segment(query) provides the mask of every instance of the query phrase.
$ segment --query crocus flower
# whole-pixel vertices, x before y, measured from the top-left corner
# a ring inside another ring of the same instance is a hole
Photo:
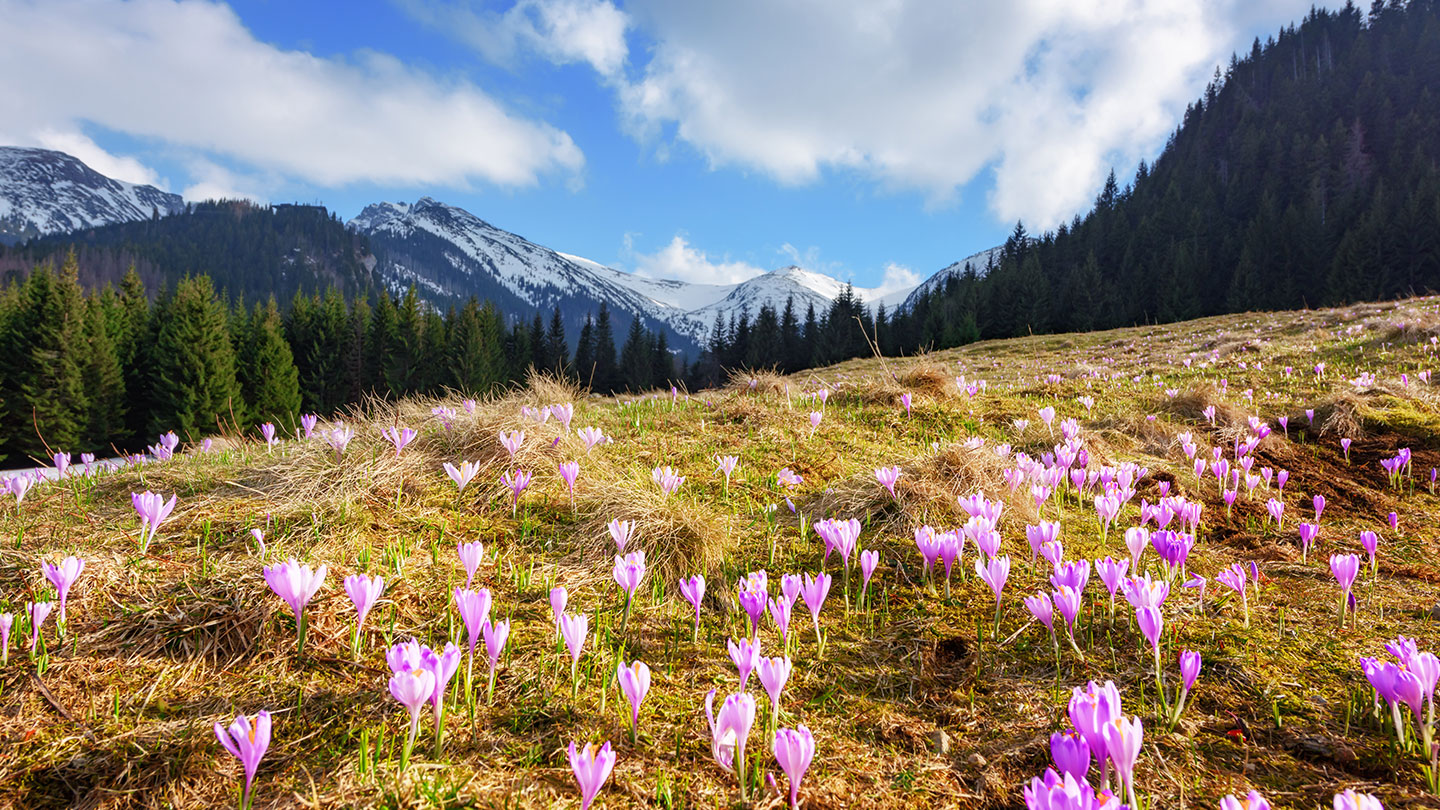
[[[489,685],[487,689],[487,703],[493,703],[493,694],[496,672],[501,655],[509,636],[510,630],[510,621],[504,620],[493,623],[487,619],[482,627],[482,634],[484,639],[489,666]]]
[[[337,463],[355,434],[353,429],[340,422],[336,427],[330,430],[326,435],[326,440],[334,452]]]
[[[9,639],[14,620],[14,614],[7,612],[5,613],[0,613],[0,665],[8,664]]]
[[[759,657],[757,668],[758,676],[760,681],[770,698],[772,710],[771,728],[775,728],[778,724],[779,703],[781,694],[791,674],[793,667],[792,661],[788,655],[769,658]]]
[[[438,652],[427,647],[422,649],[422,665],[435,676],[434,688],[430,696],[436,739],[435,746],[437,759],[439,756],[443,733],[444,700],[447,684],[457,671],[462,658],[462,652],[451,642],[447,642],[443,650]]]
[[[1143,742],[1143,725],[1138,717],[1127,719],[1122,716],[1105,726],[1103,732],[1105,739],[1107,752],[1119,778],[1128,796],[1130,807],[1137,807],[1134,786],[1134,771]]]
[[[597,445],[604,441],[605,437],[602,430],[598,428],[588,426],[577,431],[577,434],[585,445],[587,454]]]
[[[297,650],[302,656],[307,626],[302,611],[322,586],[329,569],[323,564],[314,572],[308,565],[303,565],[291,557],[286,563],[261,568],[262,572],[271,590],[291,607],[297,623]]]
[[[680,475],[677,470],[669,466],[657,467],[652,470],[652,480],[661,491],[664,496],[668,497],[674,494],[685,481],[685,477]]]
[[[1227,795],[1220,800],[1219,810],[1271,810],[1270,803],[1256,791],[1252,789],[1245,798],[1241,799],[1233,795]]]
[[[1107,557],[1102,560],[1097,560],[1094,567],[1099,577],[1109,593],[1112,618],[1115,604],[1115,595],[1129,568],[1129,562],[1125,560],[1115,561],[1112,557]]]
[[[507,451],[512,461],[522,445],[525,439],[525,432],[516,430],[511,432],[499,431],[498,437],[501,444]]]
[[[584,614],[576,614],[564,613],[561,618],[560,625],[561,633],[569,650],[572,660],[572,699],[578,688],[578,662],[583,650],[583,645],[588,633],[588,616]]]
[[[614,579],[626,594],[626,600],[624,618],[622,625],[622,633],[628,624],[628,620],[634,595],[646,571],[645,554],[643,550],[638,550],[627,555],[615,557],[613,572]]]
[[[728,695],[722,702],[718,715],[713,709],[716,690],[712,689],[706,696],[706,713],[712,736],[712,756],[721,767],[739,777],[741,802],[746,802],[746,788],[744,747],[755,720],[756,703],[753,697],[743,692]]]
[[[803,724],[793,729],[778,729],[773,738],[772,749],[777,762],[785,773],[790,787],[790,803],[793,810],[798,807],[798,793],[801,780],[811,764],[815,750],[815,743],[811,731]]]
[[[608,530],[617,547],[617,551],[623,554],[626,545],[633,537],[636,525],[634,521],[623,521],[616,519],[608,523]]]
[[[472,659],[484,624],[488,621],[493,597],[487,588],[475,590],[457,587],[454,591],[454,599],[457,611],[460,615],[467,633],[468,651]]]
[[[1028,611],[1050,631],[1053,640],[1058,646],[1058,641],[1055,636],[1055,631],[1053,622],[1054,607],[1050,596],[1042,591],[1033,596],[1027,597],[1023,600]]]
[[[501,482],[512,492],[512,517],[518,508],[518,502],[523,492],[529,485],[533,476],[527,471],[517,468],[515,471],[502,473]]]
[[[244,810],[250,806],[251,790],[254,776],[267,750],[271,737],[271,718],[268,711],[262,710],[252,719],[242,714],[227,728],[217,721],[213,726],[218,740],[226,750],[241,761],[244,772],[244,784],[240,806]]]
[[[793,603],[782,594],[768,600],[769,612],[778,629],[782,634],[782,640],[788,650],[788,629],[792,615]]]
[[[56,480],[63,479],[71,462],[71,453],[57,452],[52,457],[52,461],[56,470]]]
[[[557,635],[560,630],[561,620],[568,602],[568,590],[563,586],[557,586],[552,588],[549,594],[549,600],[552,611],[552,615],[556,629]]]
[[[1314,541],[1318,536],[1320,528],[1318,523],[1300,523],[1298,529],[1298,533],[1302,551],[1302,563],[1306,561],[1308,557],[1308,552]]]
[[[393,673],[388,685],[391,694],[410,714],[410,730],[402,753],[401,771],[406,769],[418,730],[420,710],[435,691],[436,675],[424,666],[421,646],[413,640],[394,645],[387,653],[387,660]]]
[[[256,542],[259,553],[263,556],[266,550],[266,546],[264,538],[265,534],[263,530],[258,528],[252,528],[250,533],[252,537]]]
[[[1047,769],[1043,777],[1033,778],[1023,791],[1025,806],[1031,810],[1094,810],[1108,805],[1102,797],[1097,795],[1091,786],[1085,781],[1065,772],[1063,776],[1052,769]]]
[[[1149,530],[1144,527],[1131,527],[1125,531],[1125,543],[1131,555],[1130,564],[1130,569],[1139,572],[1139,561],[1145,550],[1150,544],[1151,539]]]
[[[39,641],[43,625],[54,607],[52,602],[41,602],[37,603],[27,602],[26,611],[31,628],[30,653],[33,654]]]
[[[276,426],[272,423],[268,422],[260,425],[260,430],[267,446],[267,451],[276,445]]]
[[[817,577],[811,577],[808,573],[804,575],[804,584],[802,588],[802,596],[807,607],[811,613],[816,633],[817,643],[820,644],[820,632],[818,624],[818,615],[828,594],[832,581],[832,577],[822,571]]]
[[[1051,733],[1050,741],[1052,759],[1061,773],[1071,776],[1078,782],[1085,780],[1091,764],[1091,751],[1089,745],[1078,730]]]
[[[737,583],[739,604],[749,617],[751,622],[752,636],[757,636],[759,622],[765,611],[767,595],[767,574],[763,571],[751,572]]]
[[[880,559],[878,551],[872,549],[868,549],[861,552],[859,556],[861,573],[862,573],[862,589],[860,595],[861,602],[864,601],[869,582],[874,572],[878,566]]]
[[[465,588],[471,588],[476,570],[483,557],[483,544],[479,541],[472,541],[467,543],[457,543],[457,553],[466,571],[467,577]]]
[[[566,485],[570,501],[573,506],[574,500],[574,486],[580,470],[578,461],[569,460],[558,464],[558,470],[559,474]]]
[[[140,540],[141,554],[145,554],[159,527],[168,517],[175,507],[177,496],[173,495],[167,503],[160,494],[147,491],[143,493],[132,493],[132,504],[142,521]]]
[[[59,623],[62,627],[66,625],[66,607],[68,595],[70,589],[83,570],[86,562],[76,556],[68,556],[58,564],[47,562],[42,565],[44,575],[55,588],[58,595],[59,607]]]
[[[397,426],[393,426],[382,431],[382,437],[391,443],[395,448],[396,458],[400,457],[401,453],[406,446],[414,440],[418,434],[415,430],[407,427],[403,428]]]
[[[1083,689],[1074,687],[1068,707],[1068,714],[1072,723],[1084,737],[1101,769],[1101,781],[1105,782],[1109,758],[1103,729],[1121,717],[1121,700],[1118,689],[1111,680],[1099,685],[1092,681]]]
[[[1334,810],[1384,810],[1383,805],[1374,795],[1357,793],[1352,789],[1347,789],[1342,793],[1336,794],[1333,799]]]
[[[1060,524],[1056,522],[1041,521],[1038,525],[1026,525],[1026,532],[1027,541],[1032,550],[1032,563],[1040,554],[1046,543],[1058,542]]]
[[[650,670],[645,663],[635,660],[628,667],[622,663],[617,665],[616,677],[622,692],[632,707],[632,743],[636,738],[638,731],[638,721],[641,705],[650,688]]]
[[[352,651],[358,651],[361,631],[368,613],[383,593],[385,582],[383,577],[378,575],[373,577],[363,574],[353,574],[345,578],[343,582],[347,594],[356,608],[357,614],[357,622],[352,647]]]
[[[305,414],[300,417],[300,421],[304,438],[308,438],[312,436],[314,429],[318,423],[318,416],[315,414]]]
[[[457,486],[457,493],[462,492],[471,481],[480,471],[480,464],[463,460],[458,467],[448,462],[443,463],[443,468],[447,475]]]
[[[1343,624],[1345,618],[1347,605],[1351,595],[1352,588],[1358,574],[1360,563],[1358,556],[1353,554],[1335,554],[1330,557],[1330,568],[1342,591],[1340,603],[1340,617]]]
[[[701,606],[705,590],[705,580],[703,576],[698,574],[689,578],[680,580],[679,586],[681,594],[694,607],[694,637],[698,638],[698,629],[700,621]]]
[[[1008,556],[991,557],[988,563],[982,565],[980,559],[976,560],[976,572],[980,577],[990,588],[996,597],[995,631],[998,637],[1000,617],[1001,599],[1010,569],[1010,560]]]
[[[1360,539],[1362,547],[1368,555],[1371,569],[1372,577],[1376,576],[1377,567],[1376,556],[1378,549],[1379,536],[1376,532],[1369,530],[1360,531]],[[62,616],[63,614],[63,599],[62,601]]]
[[[895,489],[896,484],[902,472],[900,466],[893,466],[889,467],[882,467],[875,469],[874,473],[877,480],[890,494],[894,498],[898,499]]]
[[[734,456],[722,456],[716,455],[715,460],[717,464],[717,470],[721,472],[725,478],[725,487],[728,493],[731,476],[738,463],[738,457]]]
[[[1052,596],[1054,604],[1061,614],[1065,622],[1068,637],[1073,650],[1083,658],[1074,637],[1074,625],[1079,612],[1082,606],[1082,599],[1080,591],[1068,585],[1061,585]]]
[[[743,691],[748,685],[748,680],[753,670],[758,666],[761,659],[759,639],[753,640],[746,638],[737,643],[732,639],[727,642],[727,646],[730,658],[737,668],[741,683],[740,687]]]
[[[552,404],[549,408],[550,413],[561,425],[566,432],[570,431],[571,422],[573,421],[574,407],[572,403],[567,402],[565,403]]]
[[[1247,573],[1245,567],[1237,562],[1217,573],[1215,580],[1237,592],[1241,598],[1245,624],[1248,628],[1248,606],[1246,586]]]
[[[588,810],[609,776],[614,766],[616,757],[608,741],[597,750],[592,743],[586,743],[582,750],[577,750],[576,743],[571,741],[567,751],[569,762],[580,789],[582,800],[582,810]]]

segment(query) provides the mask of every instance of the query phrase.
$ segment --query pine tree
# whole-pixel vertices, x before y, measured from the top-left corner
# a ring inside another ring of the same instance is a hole
[[[251,426],[267,422],[276,424],[282,436],[292,433],[301,404],[298,373],[290,346],[284,335],[283,323],[276,300],[272,296],[264,306],[257,303],[249,316],[236,375],[248,407],[248,422]]]
[[[157,318],[154,349],[148,370],[156,408],[149,416],[149,435],[156,435],[172,429],[186,437],[201,436],[229,423],[233,412],[243,412],[236,379],[235,352],[229,337],[226,310],[217,299],[210,279],[204,275],[182,281],[176,288],[173,296]]]
[[[58,273],[47,267],[36,268],[25,284],[3,340],[4,387],[0,394],[4,401],[7,451],[38,459],[48,458],[47,447],[65,450],[79,449],[86,436],[89,417],[87,392],[84,383],[86,335],[84,298],[78,283],[76,264],[72,253]]]
[[[576,348],[573,366],[573,371],[580,384],[588,388],[593,385],[594,359],[594,330],[591,317],[587,314],[579,336]]]
[[[608,307],[602,302],[597,315],[594,334],[595,338],[594,351],[595,357],[592,389],[602,393],[613,393],[620,383],[616,371],[616,350]]]
[[[553,311],[547,336],[547,353],[551,363],[550,369],[561,376],[570,375],[569,364],[569,355],[563,320],[559,309],[557,306]]]
[[[104,448],[122,437],[125,431],[126,395],[124,371],[117,351],[114,331],[119,319],[111,314],[119,309],[119,300],[108,287],[101,295],[94,295],[87,301],[86,314],[84,385],[89,401],[89,418],[87,422],[84,445],[92,449]]]
[[[632,393],[637,393],[655,387],[652,379],[653,365],[652,355],[649,349],[649,336],[638,318],[633,319],[620,355],[620,370],[623,377],[623,387]]]

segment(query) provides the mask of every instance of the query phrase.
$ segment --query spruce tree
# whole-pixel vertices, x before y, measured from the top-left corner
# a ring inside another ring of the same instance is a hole
[[[620,383],[616,371],[616,349],[609,310],[606,304],[602,301],[597,315],[595,327],[593,390],[606,394],[613,393]]]
[[[248,319],[236,374],[247,404],[250,426],[270,422],[276,424],[282,436],[292,432],[301,404],[298,374],[290,346],[284,335],[283,324],[276,300],[272,297],[263,307],[257,302]]]
[[[563,376],[569,375],[569,353],[565,334],[564,323],[559,309],[557,306],[553,311],[547,335],[547,352],[554,372]]]
[[[72,253],[58,274],[46,265],[35,270],[25,284],[3,342],[4,383],[3,396],[8,451],[35,459],[47,458],[47,447],[62,450],[77,450],[87,435],[89,412],[84,377],[87,350],[84,302]]]
[[[119,309],[119,300],[108,287],[101,295],[92,296],[87,303],[86,316],[84,384],[89,400],[89,416],[84,444],[92,449],[104,448],[121,439],[125,431],[126,404],[126,392],[124,371],[117,351],[114,331],[119,320],[113,313]]]
[[[156,408],[148,417],[149,436],[175,429],[181,436],[194,437],[209,433],[230,422],[231,412],[244,412],[243,404],[238,395],[234,348],[230,342],[226,310],[217,299],[210,279],[204,275],[183,280],[157,319],[154,348],[149,367],[149,378]]]
[[[573,366],[573,372],[581,385],[590,388],[593,384],[594,360],[594,330],[591,317],[587,314],[579,336],[576,348]]]

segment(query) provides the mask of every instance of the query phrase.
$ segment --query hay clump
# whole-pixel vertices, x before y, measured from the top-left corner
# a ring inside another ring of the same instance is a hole
[[[1360,413],[1363,406],[1362,400],[1357,396],[1348,392],[1339,394],[1315,407],[1315,417],[1321,437],[1347,438],[1353,440],[1363,438],[1365,434]]]
[[[759,396],[767,395],[774,396],[786,396],[789,391],[788,381],[773,367],[769,369],[755,370],[738,369],[732,372],[726,385],[727,388],[737,393]]]
[[[902,386],[914,392],[923,393],[935,399],[942,399],[950,394],[954,378],[945,371],[942,367],[932,363],[923,363],[907,367],[897,375],[897,382]]]

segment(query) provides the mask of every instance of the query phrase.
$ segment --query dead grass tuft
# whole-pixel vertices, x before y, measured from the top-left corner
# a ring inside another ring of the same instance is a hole
[[[897,380],[900,385],[914,392],[923,393],[936,400],[946,398],[951,393],[954,377],[948,374],[944,368],[931,362],[907,367],[897,375]]]
[[[586,491],[584,505],[591,515],[576,526],[577,546],[588,567],[607,572],[616,550],[607,525],[613,519],[636,521],[633,547],[645,550],[648,569],[672,586],[680,579],[698,572],[711,579],[739,541],[728,516],[717,512],[705,501],[679,494],[666,498],[650,480],[648,471],[633,469],[627,474],[604,478]]]
[[[732,372],[727,383],[727,388],[740,394],[785,396],[789,390],[788,379],[779,374],[775,368],[754,371],[741,369]]]
[[[1315,418],[1319,428],[1319,435],[1323,437],[1347,438],[1354,440],[1364,437],[1363,421],[1360,414],[1363,407],[1363,401],[1356,395],[1346,392],[1342,392],[1315,407]]]

